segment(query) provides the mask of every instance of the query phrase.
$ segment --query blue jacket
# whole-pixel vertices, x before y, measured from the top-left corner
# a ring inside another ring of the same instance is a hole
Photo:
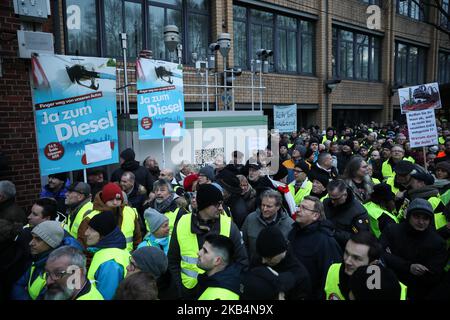
[[[22,276],[13,286],[11,294],[11,300],[32,300],[28,293],[28,284],[30,279],[31,265],[27,270]],[[45,265],[49,255],[52,250],[43,253],[37,256],[33,257],[35,268],[33,275],[31,279],[31,283],[40,275],[44,272]]]
[[[152,234],[148,233],[144,238],[142,242],[138,245],[137,249],[148,246],[151,246],[156,247],[164,251],[165,255],[167,256],[168,251],[170,242],[170,238],[169,236],[162,238],[157,238]]]
[[[65,183],[64,188],[57,192],[50,191],[48,188],[48,184],[44,186],[40,194],[40,198],[45,198],[45,197],[57,199],[61,198],[65,199],[65,194],[66,194],[68,190],[67,190],[70,185],[70,181],[67,179]]]
[[[113,260],[109,260],[100,265],[95,274],[96,283],[96,287],[103,296],[105,300],[112,300],[119,284],[123,279],[124,270],[122,266]],[[87,251],[94,253],[102,249],[109,248],[113,248],[126,249],[126,238],[117,226],[112,232],[100,240],[95,247],[89,247]]]

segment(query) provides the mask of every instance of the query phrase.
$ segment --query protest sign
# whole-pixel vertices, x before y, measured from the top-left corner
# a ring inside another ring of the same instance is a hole
[[[295,103],[294,105],[282,106],[278,106],[274,105],[274,110],[273,108],[274,116],[274,128],[279,130],[280,133],[288,132],[292,132],[297,130],[297,106]]]
[[[416,111],[406,113],[410,143],[410,145],[412,148],[436,145],[438,144],[438,137],[434,109],[426,109],[428,110]]]
[[[413,111],[417,111],[429,109],[433,110],[441,108],[441,103],[439,91],[439,87],[438,83],[430,83],[404,88],[398,89],[400,105],[402,114]]]

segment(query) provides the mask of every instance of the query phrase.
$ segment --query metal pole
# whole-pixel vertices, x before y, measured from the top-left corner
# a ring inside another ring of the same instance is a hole
[[[426,157],[426,149],[424,145],[423,149],[424,165],[425,170],[428,171],[428,167]]]
[[[260,88],[260,111],[262,111],[262,70],[263,66],[262,65],[262,61],[261,63],[261,69],[259,73],[260,83],[259,82]]]
[[[251,62],[251,95],[252,107],[252,111],[254,111],[254,59],[252,59]]]
[[[207,110],[209,113],[209,86],[208,88],[209,84],[209,78],[208,67],[207,65],[205,69],[206,83],[206,100]]]
[[[215,109],[217,112],[218,108],[218,75],[216,71],[214,75],[215,81]]]
[[[85,169],[83,169],[83,172],[84,182],[87,183],[87,170]]]
[[[165,139],[163,136],[162,141],[162,160],[163,168],[166,168],[165,163]]]
[[[201,86],[201,99],[202,109],[202,113],[204,110],[204,88],[205,87]],[[201,70],[199,70],[200,77],[201,79],[200,83],[203,83],[203,73],[202,75]]]
[[[227,105],[228,107],[227,100],[228,102],[227,97],[228,99],[227,95],[227,91],[226,76],[226,58],[224,55],[224,110],[227,110]]]
[[[125,113],[128,114],[130,113],[129,108],[128,86],[127,65],[127,37],[126,33],[121,33],[122,47],[123,51],[124,71],[124,91],[125,89],[124,105]]]
[[[231,91],[232,89],[231,96],[232,99],[231,102],[232,111],[235,111],[235,104],[234,99],[235,95],[234,88],[234,69],[231,69]]]

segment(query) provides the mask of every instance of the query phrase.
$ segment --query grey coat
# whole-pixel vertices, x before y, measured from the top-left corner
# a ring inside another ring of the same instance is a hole
[[[247,251],[250,261],[257,257],[256,250],[256,240],[260,232],[269,225],[262,217],[260,209],[259,208],[247,216],[241,229],[243,238]],[[293,220],[283,209],[280,209],[277,214],[277,219],[269,226],[273,226],[278,227],[287,240],[288,235],[292,228]]]

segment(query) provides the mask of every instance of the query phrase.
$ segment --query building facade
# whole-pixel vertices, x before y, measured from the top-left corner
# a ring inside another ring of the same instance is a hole
[[[163,30],[165,25],[173,24],[178,26],[182,38],[186,111],[205,110],[206,100],[209,110],[222,109],[248,110],[261,107],[271,120],[273,105],[297,104],[299,126],[318,125],[323,129],[330,125],[337,127],[347,124],[375,121],[385,123],[393,119],[401,119],[396,89],[406,86],[437,81],[441,84],[450,82],[450,37],[424,21],[431,21],[446,27],[450,24],[438,11],[427,7],[422,11],[413,0],[131,0],[51,0],[51,16],[41,23],[24,22],[14,14],[13,1],[9,0],[0,5],[1,40],[0,45],[0,147],[8,166],[2,170],[2,179],[10,179],[18,186],[18,202],[28,206],[40,189],[40,184],[29,79],[30,60],[17,58],[18,45],[16,31],[20,29],[49,32],[54,36],[55,53],[69,55],[113,57],[121,63],[123,57],[119,32],[127,33],[128,79],[134,83],[134,61],[142,49],[151,50],[155,59],[169,60],[170,56],[164,45]],[[226,68],[240,68],[243,72],[233,80],[233,104],[224,105],[223,80],[224,59],[219,52],[210,50],[209,45],[217,40],[221,33],[229,33],[231,37],[231,49],[226,58]],[[258,49],[272,50],[273,54],[269,59],[268,73],[261,74],[254,72]],[[214,54],[217,66],[207,74],[195,66],[196,62],[206,60],[210,54]],[[131,113],[136,113],[135,89],[131,84],[129,88]],[[209,84],[218,83],[218,89],[211,88],[206,98],[205,91],[206,76]],[[260,78],[264,89],[250,91],[249,86],[259,86]],[[123,86],[123,71],[119,70],[118,87]],[[448,0],[442,0],[444,9],[448,11]],[[118,100],[121,105],[123,95],[119,91]]]

